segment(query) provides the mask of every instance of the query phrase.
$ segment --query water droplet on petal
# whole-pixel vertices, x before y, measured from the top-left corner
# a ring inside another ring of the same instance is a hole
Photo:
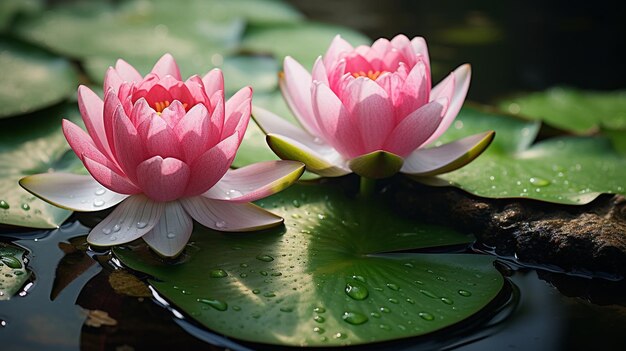
[[[121,226],[118,224],[117,224],[113,226],[113,232],[119,232],[121,230]]]
[[[358,312],[347,311],[342,315],[342,319],[348,323],[354,325],[359,325],[367,322],[368,321],[368,317]]]
[[[96,207],[102,207],[105,203],[104,201],[100,199],[97,199],[93,201],[93,206]]]
[[[211,269],[209,276],[212,278],[220,278],[227,277],[228,275],[228,274],[225,270],[221,269],[213,269],[212,271]]]
[[[105,194],[106,190],[103,188],[98,188],[95,192],[94,194],[97,196],[101,196],[101,195]]]
[[[102,231],[105,235],[107,235],[111,234],[111,229],[109,228],[103,228]]]
[[[197,299],[197,301],[206,304],[215,309],[219,311],[226,311],[228,307],[227,303],[223,301],[215,299]]]
[[[141,221],[136,223],[136,227],[139,229],[142,229],[146,227],[147,226],[147,222],[146,222]]]
[[[226,227],[226,222],[224,221],[216,221],[215,226],[218,228],[222,228]]]
[[[176,234],[171,232],[169,233],[167,233],[166,237],[169,239],[174,239],[176,236]]]

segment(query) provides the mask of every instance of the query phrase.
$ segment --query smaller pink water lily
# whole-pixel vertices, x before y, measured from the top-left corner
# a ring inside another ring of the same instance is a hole
[[[354,47],[339,36],[335,37],[325,55],[317,59],[310,73],[291,57],[284,58],[284,72],[280,82],[283,95],[302,128],[293,125],[268,111],[254,107],[252,116],[267,135],[268,144],[281,158],[303,161],[309,170],[323,176],[340,176],[353,172],[367,178],[385,178],[399,171],[413,176],[431,176],[451,171],[469,163],[489,145],[495,134],[492,130],[436,147],[424,148],[444,133],[456,117],[464,101],[470,82],[471,70],[469,65],[462,65],[437,85],[431,89],[430,61],[425,41],[420,36],[410,40],[405,35],[398,35],[391,40],[379,39],[370,46]]]
[[[243,88],[225,102],[223,73],[215,68],[203,77],[193,76],[183,82],[178,67],[172,55],[166,54],[155,65],[151,72],[143,78],[130,64],[120,60],[107,71],[104,86],[105,96],[104,101],[85,85],[78,88],[78,103],[87,132],[68,120],[63,120],[63,132],[68,142],[91,175],[52,173],[34,175],[21,179],[20,184],[27,190],[54,205],[76,211],[98,211],[118,205],[111,214],[90,231],[87,241],[93,245],[106,246],[126,243],[141,237],[150,247],[163,256],[176,256],[183,250],[192,232],[192,218],[207,227],[221,231],[246,231],[268,228],[282,223],[282,218],[249,203],[282,190],[298,179],[305,168],[300,162],[288,161],[262,162],[235,170],[229,169],[250,120],[252,91],[250,87]]]

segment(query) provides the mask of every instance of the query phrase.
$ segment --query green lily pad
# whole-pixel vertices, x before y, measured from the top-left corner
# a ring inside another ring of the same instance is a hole
[[[29,13],[37,11],[42,8],[42,0],[4,0],[0,2],[0,31],[5,31],[10,28],[10,25],[15,16],[22,13]]]
[[[288,55],[293,57],[307,69],[311,69],[316,58],[324,54],[335,36],[339,34],[354,46],[365,44],[370,45],[372,40],[355,31],[346,28],[318,23],[308,22],[296,25],[288,25],[267,27],[265,26],[251,27],[246,33],[241,45],[244,49],[256,52],[265,52],[273,54],[276,58],[282,62],[283,58]]]
[[[31,112],[54,104],[72,95],[76,88],[78,80],[76,74],[68,61],[50,54],[39,48],[20,42],[0,37],[0,66],[3,72],[0,78],[0,118]]]
[[[209,329],[238,339],[263,343],[296,346],[334,346],[375,342],[427,334],[458,323],[484,308],[500,292],[504,279],[494,267],[492,257],[468,254],[409,253],[405,251],[467,243],[472,238],[441,227],[421,224],[398,216],[394,211],[374,200],[368,202],[348,199],[338,187],[325,185],[296,185],[263,201],[259,204],[286,218],[284,227],[262,232],[227,234],[196,227],[180,264],[162,262],[142,244],[132,249],[122,247],[114,249],[114,253],[126,266],[153,276],[151,283],[157,291],[182,311]]]
[[[24,176],[51,171],[74,171],[82,169],[82,164],[70,149],[61,131],[61,118],[80,120],[77,107],[73,105],[64,105],[42,111],[16,119],[3,120],[0,124],[0,223],[10,225],[48,229],[55,228],[70,216],[71,212],[51,205],[33,196],[19,186],[18,180]]]
[[[541,92],[537,92],[502,101],[500,107],[514,114],[518,114],[525,117],[544,121],[559,128],[577,133],[588,133],[602,127],[613,129],[626,129],[626,91],[602,92],[579,90],[561,87],[557,87]]]
[[[17,292],[18,292],[25,283],[30,278],[30,272],[26,269],[23,257],[26,251],[20,248],[1,243],[0,244],[0,301],[4,300],[8,300]]]
[[[100,2],[82,2],[56,7],[52,10],[28,17],[18,22],[14,30],[17,35],[55,51],[73,57],[86,59],[87,72],[97,81],[102,81],[104,73],[101,64],[105,63],[104,69],[117,58],[121,57],[137,66],[140,71],[147,71],[167,51],[179,59],[187,61],[180,64],[183,76],[188,76],[212,66],[211,61],[219,61],[221,56],[235,48],[240,40],[245,24],[241,18],[233,18],[222,21],[209,20],[205,13],[179,10],[165,14],[158,11],[157,5],[147,1],[126,1],[117,6]]]
[[[541,123],[534,121],[526,121],[507,116],[490,113],[476,108],[464,107],[450,129],[439,139],[439,143],[447,142],[488,129],[496,130],[496,136],[490,147],[479,157],[471,163],[453,172],[442,175],[436,178],[416,178],[422,182],[432,185],[446,186],[451,185],[459,187],[475,195],[492,198],[511,198],[522,197],[562,204],[585,204],[590,202],[602,193],[613,193],[626,194],[626,159],[615,150],[607,139],[596,137],[560,137],[552,138],[534,143]]]

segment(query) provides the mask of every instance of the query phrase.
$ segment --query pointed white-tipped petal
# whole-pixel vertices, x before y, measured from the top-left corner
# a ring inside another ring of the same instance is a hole
[[[230,232],[238,232],[260,230],[280,225],[283,221],[282,217],[277,216],[255,205],[248,203],[234,203],[225,201],[209,199],[201,196],[179,199],[188,214],[201,224],[214,230]]]
[[[286,161],[271,161],[261,162],[246,166],[235,170],[231,169],[227,171],[223,178],[208,191],[202,195],[212,199],[221,200],[227,200],[233,202],[251,202],[268,196],[283,190],[297,180],[298,180],[304,171],[305,166],[301,162],[284,160]]]
[[[186,213],[181,204],[177,201],[172,201],[165,204],[165,209],[159,221],[152,230],[142,236],[142,239],[155,251],[159,254],[166,257],[174,257],[181,253],[185,247],[191,235],[193,227],[193,222],[190,216]]]
[[[92,177],[88,175],[80,175],[68,173],[45,173],[24,177],[18,182],[23,188],[44,200],[58,207],[74,211],[86,212],[103,210],[112,207],[124,200],[128,195],[120,194],[105,188]]]
[[[294,160],[299,161],[305,164],[308,171],[327,177],[336,177],[345,175],[351,173],[350,169],[347,167],[346,162],[340,154],[336,150],[329,146],[324,144],[320,144],[314,149],[295,140],[285,136],[273,134],[269,134],[266,138],[268,144],[273,151],[281,158],[285,160]]]
[[[252,118],[265,134],[276,134],[285,136],[295,140],[297,140],[311,148],[315,148],[320,144],[316,140],[316,138],[301,128],[289,122],[283,118],[267,110],[254,105],[252,108]]]
[[[432,176],[453,171],[469,163],[477,157],[489,146],[495,135],[494,131],[488,131],[463,138],[447,144],[436,147],[416,150],[407,157],[403,166],[400,171],[413,176]]]
[[[112,213],[91,230],[86,240],[91,244],[99,246],[108,246],[117,245],[129,242],[141,237],[151,230],[158,222],[164,210],[164,203],[154,202],[144,195],[140,194],[131,196],[124,201],[115,208]]]

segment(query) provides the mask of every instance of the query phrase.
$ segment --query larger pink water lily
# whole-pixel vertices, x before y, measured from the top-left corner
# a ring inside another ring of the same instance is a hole
[[[251,87],[242,88],[226,102],[224,96],[224,80],[220,70],[213,70],[203,77],[193,76],[182,82],[178,66],[171,55],[166,54],[156,64],[149,74],[143,77],[125,61],[120,60],[107,71],[104,86],[105,96],[104,101],[85,85],[78,88],[78,103],[87,132],[68,120],[63,120],[63,132],[70,145],[92,176],[56,173],[40,174],[24,178],[19,182],[25,189],[55,205],[77,211],[97,211],[118,205],[109,216],[92,229],[87,239],[90,244],[105,246],[126,243],[141,237],[157,252],[165,256],[175,256],[182,251],[192,232],[192,218],[210,228],[222,231],[244,231],[268,228],[282,223],[282,218],[249,203],[283,189],[299,178],[305,168],[300,162],[280,161],[259,163],[235,170],[229,169],[249,122],[252,93]]]
[[[379,39],[371,46],[359,46],[355,48],[339,36],[335,37],[325,55],[317,59],[310,73],[291,57],[285,57],[281,89],[288,104],[303,128],[296,127],[268,111],[254,107],[252,116],[266,133],[269,146],[282,158],[303,161],[309,170],[324,176],[340,176],[353,172],[368,178],[383,178],[401,172],[417,176],[430,176],[450,171],[465,165],[479,155],[491,142],[495,132],[489,131],[434,148],[424,148],[442,135],[454,120],[464,101],[470,82],[471,70],[469,64],[462,65],[431,90],[430,62],[425,41],[420,36],[410,40],[405,35],[398,35],[391,40]]]

